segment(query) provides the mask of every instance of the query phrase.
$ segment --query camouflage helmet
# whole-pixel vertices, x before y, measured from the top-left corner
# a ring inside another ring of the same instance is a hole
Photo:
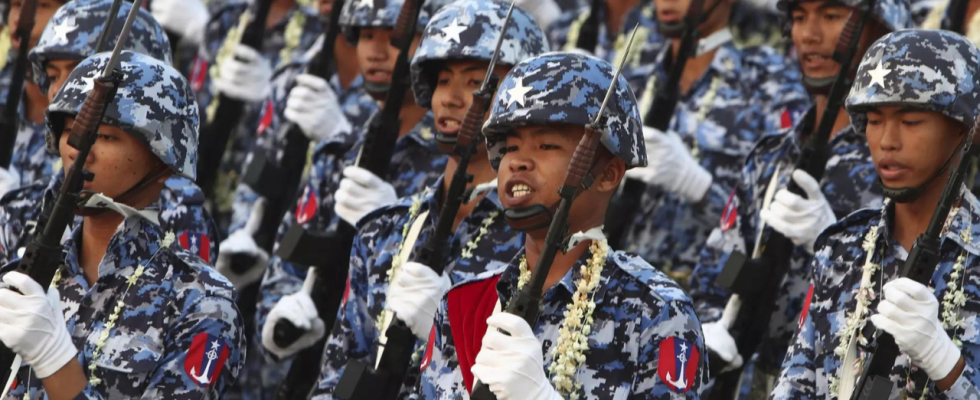
[[[411,64],[412,86],[417,104],[427,108],[431,107],[431,100],[438,74],[437,61],[459,59],[491,60],[502,27],[510,4],[500,0],[462,0],[445,7],[435,14],[425,29]],[[525,59],[549,51],[549,45],[544,33],[531,15],[518,7],[515,7],[508,28],[508,33],[501,47],[498,65],[512,66]]]
[[[359,28],[373,27],[388,28],[394,28],[405,0],[349,0],[344,3],[339,23],[342,32],[349,42],[356,43],[359,33]],[[449,3],[453,0],[418,0],[424,2],[419,14],[416,29],[416,33],[421,33],[429,21],[431,16],[443,6]]]
[[[186,79],[173,67],[149,56],[124,50],[120,55],[118,68],[123,76],[117,92],[107,109],[102,123],[116,126],[133,135],[148,147],[157,157],[177,174],[195,180],[198,145],[199,114],[195,95]],[[49,152],[58,154],[59,139],[64,127],[65,118],[77,115],[95,79],[100,75],[110,57],[110,52],[103,52],[85,59],[72,71],[63,87],[58,92],[46,111],[46,145]]]
[[[494,170],[498,168],[505,146],[505,136],[515,128],[524,126],[558,124],[565,124],[585,126],[591,124],[610,86],[615,69],[611,64],[603,60],[577,52],[550,52],[521,62],[514,66],[500,84],[490,110],[491,114],[483,128],[490,160]],[[647,154],[642,135],[641,119],[636,99],[624,78],[620,76],[617,81],[614,95],[607,105],[599,125],[602,134],[601,142],[611,153],[624,161],[628,168],[647,166]]]
[[[910,0],[876,0],[872,11],[877,21],[890,31],[894,31],[913,28],[913,25]],[[788,13],[792,11],[792,6],[807,1],[819,1],[817,0],[778,0],[777,7],[780,10]],[[866,0],[828,0],[833,2],[852,7],[858,7]]]
[[[870,107],[881,105],[907,105],[940,113],[959,122],[972,129],[975,125],[980,111],[980,50],[967,39],[950,31],[930,30],[906,30],[889,34],[876,41],[864,55],[845,105],[856,132],[864,134],[867,122],[866,113]]]
[[[33,69],[34,81],[44,93],[48,93],[50,82],[45,71],[47,62],[52,59],[81,60],[95,53],[98,38],[101,33],[113,0],[74,0],[59,8],[51,18],[43,31],[38,43],[30,52],[28,56]],[[140,10],[131,29],[127,43],[126,49],[145,54],[171,64],[172,60],[170,43],[164,30],[148,11]],[[125,20],[132,7],[131,2],[123,1],[119,9],[116,20],[106,41],[106,51],[111,50],[120,34]]]

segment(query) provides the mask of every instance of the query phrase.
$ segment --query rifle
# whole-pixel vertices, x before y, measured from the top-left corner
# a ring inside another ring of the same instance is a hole
[[[102,73],[94,82],[93,88],[88,94],[79,112],[75,118],[67,143],[78,151],[77,156],[66,174],[58,196],[42,227],[38,228],[15,271],[25,274],[46,289],[51,283],[56,271],[62,267],[64,258],[61,239],[66,229],[74,219],[76,210],[85,200],[82,193],[84,182],[94,180],[94,174],[84,169],[88,155],[98,136],[98,129],[108,106],[114,98],[123,75],[117,68],[119,56],[143,0],[135,0],[133,7],[127,17],[118,41],[108,62]],[[6,397],[21,364],[21,358],[0,342],[0,382],[4,383],[0,397]]]
[[[115,20],[121,6],[123,0],[114,0],[110,7],[109,13],[97,40],[94,53],[97,54],[104,51],[108,41],[108,36],[111,32]]]
[[[644,124],[664,132],[668,130],[680,96],[679,84],[688,60],[695,54],[700,36],[698,25],[703,11],[705,0],[692,0],[689,6],[683,21],[683,30],[679,50],[675,59],[668,58],[670,67],[667,80],[657,85],[652,105],[644,116]],[[605,226],[609,229],[608,239],[611,247],[615,249],[623,249],[630,215],[636,210],[640,208],[640,202],[646,190],[646,184],[638,179],[625,178],[618,194],[613,198],[612,203],[607,211]]]
[[[733,253],[717,279],[719,286],[734,293],[724,313],[735,316],[733,326],[727,328],[737,335],[736,343],[743,360],[749,361],[767,335],[769,323],[778,299],[778,288],[782,283],[789,269],[794,248],[792,241],[777,231],[771,230],[765,243],[759,245],[761,253],[758,257],[750,260],[742,253]],[[874,0],[867,0],[859,5],[852,13],[840,35],[833,57],[838,63],[840,68],[828,95],[828,102],[816,131],[808,138],[795,165],[795,169],[803,170],[818,181],[822,178],[829,155],[829,141],[837,117],[852,83],[852,64],[858,53],[859,41],[865,25],[869,21]],[[715,399],[730,398],[736,394],[742,368],[718,375],[711,397]],[[790,192],[805,197],[805,192],[792,180],[787,184]],[[723,367],[726,363],[711,352],[711,366]]]
[[[435,231],[425,242],[419,252],[417,261],[428,266],[438,275],[442,275],[446,265],[446,245],[449,241],[456,215],[466,196],[466,187],[473,177],[466,172],[472,156],[476,151],[479,143],[483,141],[482,128],[484,117],[490,105],[499,80],[492,72],[499,58],[499,51],[506,35],[514,7],[513,0],[507,13],[481,88],[473,93],[473,98],[456,138],[454,153],[460,157],[448,189],[445,202],[440,211]],[[372,369],[369,363],[356,360],[349,361],[335,391],[337,396],[341,400],[360,399],[396,399],[411,365],[414,346],[418,339],[404,321],[392,314],[391,324],[386,328],[383,350],[378,356],[377,368]]]
[[[0,115],[0,150],[0,168],[8,169],[12,161],[19,123],[19,108],[24,88],[28,62],[27,55],[31,45],[31,33],[35,25],[35,18],[37,7],[37,0],[24,0],[21,5],[18,22],[12,36],[19,39],[19,45],[6,100],[2,115]]]
[[[940,250],[944,225],[953,206],[959,201],[961,187],[971,165],[969,136],[964,142],[959,163],[955,169],[951,171],[942,195],[926,229],[915,241],[908,257],[899,271],[899,278],[905,277],[925,285],[929,283],[940,261]],[[889,399],[893,384],[888,375],[900,353],[893,336],[883,331],[878,331],[878,335],[872,341],[868,350],[869,355],[851,397],[852,400]]]
[[[595,154],[600,142],[601,134],[599,126],[603,118],[603,112],[615,92],[616,84],[628,59],[629,53],[638,29],[634,28],[626,48],[625,53],[612,77],[610,86],[592,123],[586,126],[584,134],[573,154],[563,185],[559,190],[560,202],[546,234],[545,245],[527,283],[519,289],[504,311],[522,318],[533,328],[536,324],[541,310],[541,301],[544,291],[544,285],[558,251],[566,243],[569,226],[568,218],[572,204],[580,191],[587,190],[593,182],[591,172]],[[488,385],[477,380],[474,384],[470,397],[474,400],[497,400]]]
[[[599,32],[599,8],[602,7],[602,0],[591,0],[590,13],[580,26],[578,35],[575,47],[592,53],[596,50]]]
[[[355,227],[341,220],[333,233],[322,235],[308,232],[297,222],[286,232],[276,253],[284,260],[299,265],[312,267],[307,279],[315,284],[303,285],[310,290],[310,295],[325,326],[333,326],[336,314],[344,295],[349,265],[349,256],[356,231]],[[392,76],[392,83],[386,97],[383,107],[372,116],[355,164],[379,176],[386,176],[400,129],[400,112],[410,84],[409,61],[408,55],[412,44],[423,0],[406,0],[398,16],[391,41],[399,50]],[[305,332],[284,318],[275,324],[273,340],[279,347],[287,347],[298,339]],[[322,254],[335,254],[344,256],[329,259]]]
[[[218,171],[232,133],[239,123],[245,105],[243,101],[231,98],[219,92],[214,101],[218,103],[213,117],[201,131],[200,138],[200,155],[197,173],[197,183],[205,192],[208,198],[213,199],[216,190]],[[257,0],[255,12],[251,19],[244,29],[240,43],[253,49],[261,50],[265,31],[266,20],[273,0]]]
[[[280,129],[276,137],[284,138],[286,142],[280,165],[276,165],[272,157],[268,157],[265,152],[257,148],[252,152],[252,160],[243,177],[243,182],[267,200],[266,210],[254,238],[258,246],[269,252],[273,250],[277,228],[298,196],[307,153],[311,143],[300,127],[288,120]],[[276,399],[286,400],[303,397],[310,391],[320,369],[322,352],[326,342],[325,337],[309,348],[297,354],[285,378],[277,389]],[[322,46],[312,59],[307,67],[307,72],[323,79],[329,79],[333,74],[334,44],[340,32],[339,19],[345,0],[334,0]],[[242,272],[254,263],[254,258],[248,255],[241,254],[232,257],[232,271]]]
[[[950,0],[948,6],[947,15],[953,17],[949,19],[949,26],[948,30],[955,32],[962,35],[966,35],[966,31],[964,28],[964,19],[967,18],[967,9],[969,4],[969,0]]]

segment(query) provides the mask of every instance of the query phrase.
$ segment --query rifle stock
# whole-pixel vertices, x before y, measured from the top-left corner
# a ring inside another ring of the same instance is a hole
[[[21,7],[17,25],[11,36],[19,38],[19,46],[11,77],[11,82],[4,107],[3,113],[0,117],[0,168],[8,169],[12,161],[14,149],[19,127],[19,108],[24,89],[28,62],[27,57],[31,44],[31,33],[35,25],[35,19],[37,7],[37,0],[23,0]]]

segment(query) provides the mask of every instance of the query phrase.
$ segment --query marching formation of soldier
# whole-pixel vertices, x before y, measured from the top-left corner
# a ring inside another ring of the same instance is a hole
[[[977,153],[971,150],[980,115],[980,0],[89,0],[8,0],[0,36],[0,80],[0,399],[534,399],[980,399],[980,209]]]

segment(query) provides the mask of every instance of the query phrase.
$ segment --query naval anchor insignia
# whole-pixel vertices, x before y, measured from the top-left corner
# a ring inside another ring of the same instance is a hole
[[[190,378],[202,387],[208,386],[215,382],[222,370],[229,353],[228,347],[221,338],[205,333],[201,333],[195,336],[187,353],[184,365],[185,371]]]
[[[700,359],[698,350],[693,343],[677,337],[670,337],[661,342],[659,349],[658,376],[672,390],[679,393],[685,392],[691,388],[695,382],[698,372]]]

